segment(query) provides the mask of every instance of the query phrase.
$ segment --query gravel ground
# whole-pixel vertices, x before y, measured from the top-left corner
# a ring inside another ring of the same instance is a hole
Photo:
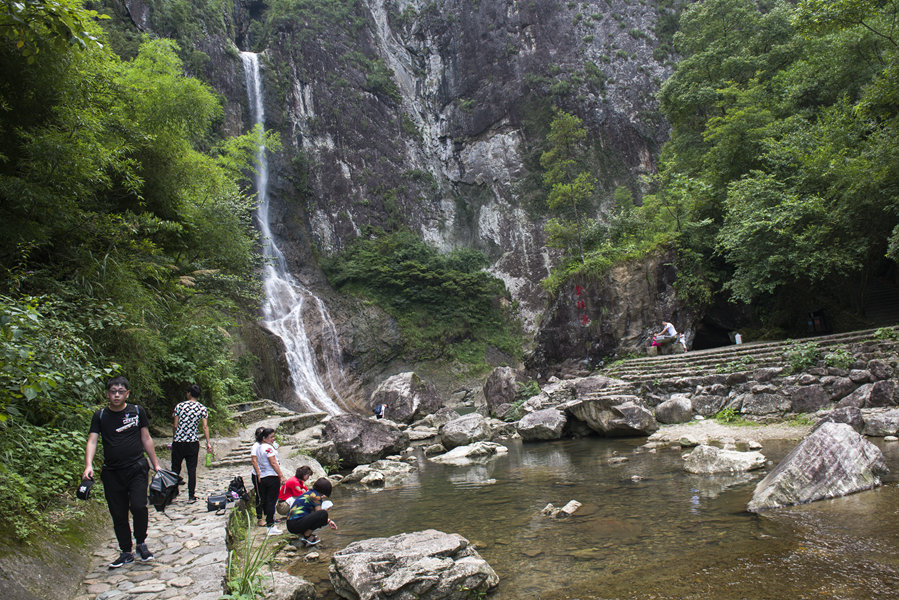
[[[722,424],[712,420],[708,419],[699,421],[694,420],[688,423],[671,425],[662,425],[660,429],[649,437],[648,441],[668,443],[677,441],[686,435],[692,437],[701,443],[728,440],[733,440],[737,442],[761,442],[774,439],[787,440],[798,440],[804,438],[810,431],[812,427],[805,425],[791,425],[784,423],[747,426]]]

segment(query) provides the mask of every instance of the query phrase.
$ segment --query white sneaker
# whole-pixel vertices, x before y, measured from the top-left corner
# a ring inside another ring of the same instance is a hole
[[[283,534],[282,530],[281,530],[274,526],[273,526],[268,529],[267,535],[271,536]]]

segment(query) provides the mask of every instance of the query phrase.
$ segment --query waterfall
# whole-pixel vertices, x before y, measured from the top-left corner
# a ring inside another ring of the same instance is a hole
[[[333,399],[343,402],[336,385],[343,381],[337,331],[324,303],[288,272],[285,258],[272,237],[269,223],[268,169],[265,146],[263,142],[256,152],[257,170],[255,180],[258,204],[256,216],[263,240],[263,254],[266,260],[264,278],[263,325],[281,339],[285,349],[285,356],[296,397],[302,407],[311,411],[323,411],[333,415],[345,412]],[[241,56],[245,73],[250,112],[254,124],[265,125],[262,85],[258,54],[242,51]],[[320,320],[322,353],[321,360],[328,384],[327,389],[319,372],[318,360],[308,336],[304,316],[304,310],[314,310]]]

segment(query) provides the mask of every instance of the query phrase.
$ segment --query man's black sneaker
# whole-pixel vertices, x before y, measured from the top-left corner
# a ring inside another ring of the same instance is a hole
[[[141,543],[137,545],[137,552],[140,557],[141,561],[149,561],[154,560],[154,556],[148,549],[146,543]]]
[[[109,564],[109,568],[117,568],[121,567],[126,564],[133,563],[134,561],[134,555],[130,552],[122,552],[116,560]]]

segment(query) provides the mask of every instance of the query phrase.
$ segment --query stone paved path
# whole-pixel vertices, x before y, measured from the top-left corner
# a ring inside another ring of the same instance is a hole
[[[178,498],[166,510],[164,515],[151,506],[147,544],[156,559],[144,563],[136,556],[135,562],[117,569],[109,569],[108,564],[118,556],[119,551],[110,523],[106,545],[93,551],[91,569],[84,578],[80,593],[72,600],[156,600],[188,598],[195,600],[215,600],[223,594],[222,585],[227,560],[226,537],[226,520],[233,504],[229,504],[229,511],[224,515],[207,512],[205,500],[210,493],[226,489],[231,476],[238,474],[225,469],[207,470],[202,464],[198,469],[197,497],[201,499],[196,504],[187,504],[187,486],[181,486]],[[168,461],[162,458],[161,465],[168,466]]]

